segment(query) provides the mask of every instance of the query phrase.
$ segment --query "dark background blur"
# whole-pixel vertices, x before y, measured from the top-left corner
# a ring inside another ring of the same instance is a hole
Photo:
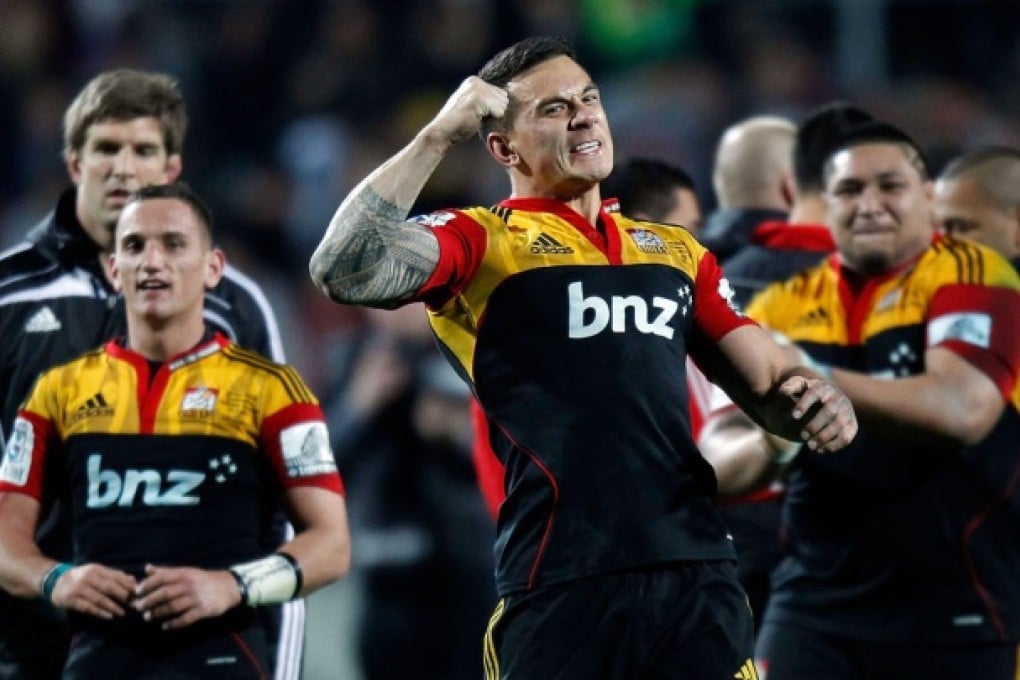
[[[334,390],[320,364],[329,347],[364,323],[363,312],[330,304],[309,282],[306,263],[339,201],[358,180],[409,140],[466,75],[473,74],[492,53],[529,34],[557,34],[571,39],[602,89],[619,158],[648,154],[682,165],[695,176],[704,208],[714,206],[709,178],[712,153],[722,128],[747,115],[769,113],[798,118],[813,106],[835,97],[845,98],[903,127],[925,146],[937,171],[954,153],[985,143],[1020,144],[1020,2],[979,0],[0,0],[0,247],[11,245],[50,210],[67,180],[60,153],[62,112],[76,93],[97,71],[121,65],[165,71],[179,78],[192,118],[185,147],[184,177],[213,204],[220,238],[229,259],[262,283],[279,316],[288,356],[320,395]],[[497,202],[507,191],[506,178],[477,141],[456,148],[424,191],[416,210]],[[343,653],[343,626],[325,633],[327,644],[313,643],[312,655]],[[308,677],[353,677],[356,672],[331,659]],[[329,607],[351,607],[357,593],[346,593]]]
[[[466,75],[474,72],[495,51],[528,34],[542,33],[568,36],[603,89],[619,157],[652,154],[683,165],[695,176],[703,204],[711,209],[710,164],[714,145],[723,127],[748,114],[773,113],[798,118],[809,108],[833,97],[844,97],[904,127],[926,145],[936,169],[957,151],[985,142],[1020,143],[1020,2],[979,0],[1,0],[0,13],[0,245],[9,245],[47,212],[67,179],[60,157],[62,112],[78,89],[99,70],[124,65],[169,72],[180,80],[191,114],[183,174],[214,206],[220,236],[231,260],[254,275],[277,304],[291,360],[315,380],[315,354],[331,335],[358,321],[359,312],[339,309],[309,288],[306,262],[340,199],[355,182],[410,139]],[[506,179],[477,142],[457,148],[424,192],[417,209],[495,202],[505,194]]]

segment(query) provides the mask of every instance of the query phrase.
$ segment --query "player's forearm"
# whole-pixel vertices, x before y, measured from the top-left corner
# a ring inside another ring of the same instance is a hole
[[[417,291],[433,272],[439,256],[438,242],[428,229],[405,221],[414,202],[444,156],[450,144],[423,132],[402,150],[372,173],[353,190],[338,208],[310,262],[310,273],[317,286],[335,301],[385,307],[392,306]]]
[[[974,444],[982,440],[988,434],[1004,408],[1004,400],[990,388],[986,391],[969,389],[965,380],[954,380],[928,374],[898,379],[881,379],[858,373],[836,369],[833,373],[833,380],[850,398],[863,424],[892,438],[911,442],[926,441],[933,443]]]
[[[349,572],[351,556],[349,536],[345,530],[341,531],[336,527],[318,527],[304,530],[279,549],[293,556],[301,566],[302,576],[302,584],[300,595],[306,595],[345,576]]]
[[[43,577],[57,562],[43,555],[33,540],[13,535],[5,530],[0,536],[0,588],[15,596],[25,598],[39,597]]]

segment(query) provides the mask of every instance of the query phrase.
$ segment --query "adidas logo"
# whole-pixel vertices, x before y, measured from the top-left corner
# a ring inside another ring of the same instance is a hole
[[[574,252],[573,248],[563,245],[543,232],[531,243],[530,251],[534,254],[570,254]]]
[[[799,317],[793,327],[798,327],[830,323],[830,317],[827,311],[821,306],[811,310],[805,314]]]
[[[733,676],[736,680],[758,680],[759,677],[754,664],[752,660],[748,659],[742,666]]]
[[[25,332],[34,333],[51,332],[60,330],[62,326],[60,322],[56,317],[50,307],[46,306],[39,310],[29,319],[24,328]]]
[[[81,419],[113,414],[113,409],[110,407],[101,393],[96,393],[93,397],[89,398],[86,402],[77,408],[72,416],[72,420],[76,421]]]

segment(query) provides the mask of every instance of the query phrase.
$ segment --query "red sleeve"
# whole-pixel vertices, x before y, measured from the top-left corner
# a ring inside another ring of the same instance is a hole
[[[996,384],[1007,401],[1011,398],[1020,368],[1020,298],[1020,292],[1011,288],[967,285],[947,285],[938,290],[930,303],[927,330],[927,347],[944,347],[953,351],[990,377]]]
[[[260,437],[261,446],[269,457],[283,488],[287,489],[302,486],[315,486],[343,494],[344,489],[329,442],[329,437],[321,409],[318,405],[300,403],[290,405],[276,412],[264,420]]]
[[[489,428],[484,412],[476,400],[471,399],[471,412],[474,429],[474,440],[472,450],[472,457],[479,485],[487,508],[493,519],[498,518],[499,508],[505,498],[504,483],[505,469],[492,450],[489,441]]]
[[[50,439],[54,429],[51,421],[33,412],[21,410],[15,420],[10,438],[6,445],[0,469],[0,493],[9,491],[25,494],[37,500],[42,499],[43,475],[48,447],[54,444]]]
[[[414,300],[423,302],[430,308],[437,309],[461,292],[474,275],[483,258],[487,245],[487,233],[483,227],[462,212],[454,210],[445,210],[414,218],[416,222],[428,226],[439,242],[439,261],[433,273],[419,290]]]
[[[726,279],[713,254],[707,250],[699,263],[694,290],[694,319],[696,324],[709,340],[714,342],[719,340],[729,332],[739,327],[756,323],[741,313],[733,299],[733,290]]]

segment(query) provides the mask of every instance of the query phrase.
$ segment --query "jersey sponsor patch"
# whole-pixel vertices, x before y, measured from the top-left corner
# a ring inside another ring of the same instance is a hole
[[[666,254],[666,246],[662,239],[655,233],[641,228],[635,228],[626,230],[635,243],[639,250],[647,253],[662,254]]]
[[[24,486],[27,482],[30,468],[31,454],[34,448],[34,431],[30,423],[19,416],[14,423],[12,435],[5,449],[2,464],[0,464],[0,480],[18,486]]]
[[[182,414],[192,416],[198,416],[211,414],[214,411],[218,396],[218,390],[208,388],[204,386],[198,386],[186,390],[181,403],[181,410]]]
[[[963,342],[984,349],[989,349],[991,341],[991,330],[992,322],[989,314],[977,312],[964,312],[947,314],[932,319],[928,324],[928,346],[935,346],[945,341],[952,340]]]
[[[321,422],[303,422],[288,427],[280,431],[280,442],[283,461],[289,477],[302,477],[333,473],[337,470],[325,424]]]
[[[441,227],[457,217],[454,213],[443,211],[417,216],[410,219],[412,221],[425,226],[436,227]]]

